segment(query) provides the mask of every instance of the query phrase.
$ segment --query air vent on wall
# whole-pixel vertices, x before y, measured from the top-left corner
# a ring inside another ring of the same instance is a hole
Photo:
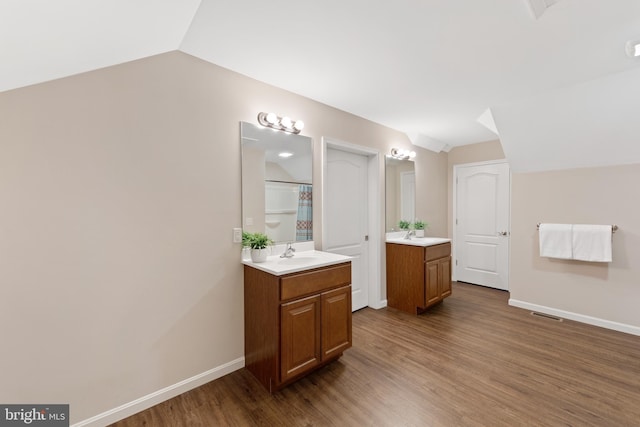
[[[538,19],[546,10],[548,8],[560,0],[528,0],[529,5],[532,12],[535,18]]]

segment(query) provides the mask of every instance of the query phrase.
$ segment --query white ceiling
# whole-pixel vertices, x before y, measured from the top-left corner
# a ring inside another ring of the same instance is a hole
[[[498,138],[477,119],[492,115],[506,153],[515,170],[532,170],[605,164],[640,162],[640,152],[606,161],[582,147],[608,146],[607,152],[630,149],[640,133],[640,120],[629,122],[631,111],[640,111],[640,102],[630,95],[640,79],[640,59],[626,57],[624,47],[627,40],[640,40],[640,0],[396,0],[392,2],[373,2],[369,0],[325,0],[321,2],[236,0],[1,0],[0,5],[0,92],[15,88],[178,49],[221,66],[407,133],[414,143],[436,150]],[[549,160],[555,146],[562,146],[567,158],[579,151],[580,161],[563,164]]]
[[[0,92],[129,61],[156,54],[178,49],[200,4],[198,0],[0,0]]]

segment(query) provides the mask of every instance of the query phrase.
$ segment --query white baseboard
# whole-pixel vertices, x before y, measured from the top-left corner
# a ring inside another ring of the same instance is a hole
[[[74,424],[70,427],[103,427],[135,414],[183,393],[226,375],[244,367],[245,361],[243,357],[237,359],[162,389],[120,406],[112,409],[80,422]]]
[[[377,309],[381,309],[387,307],[387,301],[386,299],[378,302],[374,305],[370,305],[370,307],[377,310]]]
[[[562,318],[588,324],[639,336],[640,336],[640,327],[635,326],[611,321],[567,311],[561,310],[513,299],[509,299],[509,305],[533,311],[551,315]]]

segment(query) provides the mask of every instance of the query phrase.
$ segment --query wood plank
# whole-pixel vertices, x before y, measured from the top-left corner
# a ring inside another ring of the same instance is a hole
[[[353,314],[353,346],[341,358],[271,396],[245,368],[114,424],[118,427],[141,426],[227,426],[281,425],[294,426],[319,425],[434,426],[638,426],[640,422],[640,337],[565,320],[561,322],[531,315],[528,311],[508,306],[508,292],[453,282],[454,294],[421,316],[411,315],[391,308],[379,310],[366,308]]]

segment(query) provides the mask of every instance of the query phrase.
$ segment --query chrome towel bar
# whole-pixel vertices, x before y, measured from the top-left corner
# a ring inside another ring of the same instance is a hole
[[[619,227],[618,226],[614,224],[614,225],[610,226],[612,227],[612,233],[615,233],[618,229]],[[539,229],[539,228],[541,224],[542,223],[537,223],[536,228]]]

